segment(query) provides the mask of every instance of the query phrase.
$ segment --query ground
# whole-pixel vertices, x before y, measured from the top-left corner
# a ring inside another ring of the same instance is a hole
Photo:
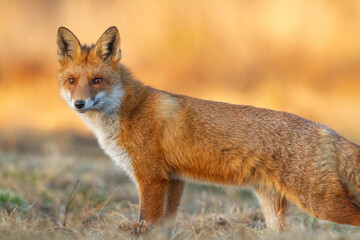
[[[134,228],[138,214],[138,200],[136,187],[116,165],[102,153],[95,140],[90,137],[73,136],[59,133],[49,137],[29,136],[25,135],[14,140],[0,136],[0,239],[134,239]],[[315,219],[291,204],[289,214],[287,218],[288,226],[286,232],[279,235],[266,229],[262,212],[256,198],[250,189],[244,188],[209,186],[189,183],[186,188],[174,229],[170,235],[154,230],[148,235],[150,239],[290,239],[360,239],[360,232],[357,227],[345,226]]]

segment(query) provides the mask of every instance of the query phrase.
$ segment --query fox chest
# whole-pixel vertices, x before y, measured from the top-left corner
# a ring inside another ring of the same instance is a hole
[[[89,128],[93,131],[97,138],[98,142],[100,146],[109,157],[118,165],[123,168],[130,178],[134,179],[134,175],[133,168],[131,163],[131,159],[126,150],[121,147],[119,143],[119,133],[121,124],[118,119],[114,116],[115,117],[107,116],[99,116],[95,118],[82,118],[87,124]]]

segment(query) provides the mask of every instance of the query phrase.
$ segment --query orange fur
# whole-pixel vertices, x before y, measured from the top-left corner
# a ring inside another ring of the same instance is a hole
[[[60,65],[59,78],[60,88],[70,92],[71,96],[81,98],[93,97],[100,92],[111,94],[115,85],[119,85],[122,92],[120,105],[115,113],[103,113],[101,109],[91,109],[83,115],[90,119],[109,119],[118,123],[119,130],[108,136],[114,138],[117,146],[131,161],[131,171],[138,185],[140,201],[140,219],[156,225],[166,219],[174,219],[182,194],[185,180],[191,180],[213,184],[220,184],[236,186],[253,186],[258,196],[263,209],[268,227],[280,231],[284,229],[286,205],[287,200],[293,201],[301,208],[315,217],[339,223],[360,226],[360,174],[360,148],[324,125],[304,119],[293,114],[248,106],[231,104],[202,100],[157,90],[147,86],[134,79],[129,70],[119,63],[120,57],[120,38],[115,27],[106,31],[95,46],[88,47],[82,46],[73,34],[64,28],[59,28],[58,39],[58,58]],[[91,80],[96,77],[104,78],[101,86],[91,86]],[[76,78],[77,84],[71,87],[67,82],[70,77]],[[101,135],[101,129],[93,129],[96,134]]]

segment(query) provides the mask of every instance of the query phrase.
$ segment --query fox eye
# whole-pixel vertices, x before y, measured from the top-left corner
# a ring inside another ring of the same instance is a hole
[[[103,79],[101,78],[95,78],[93,81],[94,84],[101,84],[103,81]]]
[[[73,78],[69,78],[68,82],[70,83],[68,84],[72,84],[71,85],[75,83],[75,79]]]

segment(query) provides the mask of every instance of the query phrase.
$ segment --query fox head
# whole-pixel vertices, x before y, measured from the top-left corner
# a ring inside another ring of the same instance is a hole
[[[84,113],[90,111],[100,111],[110,113],[115,112],[119,109],[121,98],[124,93],[121,82],[120,76],[121,66],[119,62],[121,58],[120,41],[119,33],[116,27],[111,27],[104,32],[95,45],[90,46],[82,45],[74,34],[69,30],[60,26],[57,36],[57,60],[60,66],[58,77],[61,95],[64,98],[71,108],[80,113]]]

